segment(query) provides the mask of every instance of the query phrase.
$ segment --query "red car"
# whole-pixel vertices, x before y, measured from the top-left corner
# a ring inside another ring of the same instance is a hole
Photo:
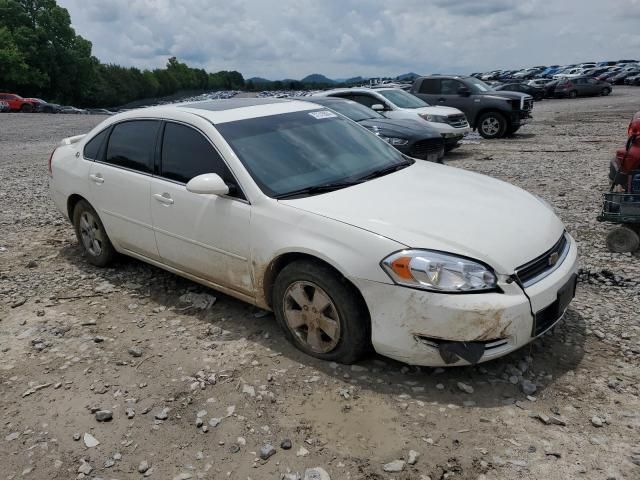
[[[615,160],[612,161],[610,167],[610,178],[616,187],[627,193],[640,193],[640,111],[633,116],[628,128],[628,139],[625,148],[617,150]]]
[[[0,93],[0,100],[6,101],[9,105],[10,111],[31,112],[34,110],[34,104],[28,100],[16,94],[8,93]]]

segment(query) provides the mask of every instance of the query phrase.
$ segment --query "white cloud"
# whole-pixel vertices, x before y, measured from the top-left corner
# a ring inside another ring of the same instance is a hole
[[[561,2],[537,0],[237,0],[58,0],[59,4],[68,9],[77,32],[93,42],[95,55],[103,62],[148,68],[160,67],[173,55],[191,65],[214,71],[224,69],[241,71],[245,77],[300,78],[312,72],[342,78],[358,75],[395,75],[411,71],[420,73],[443,72],[466,72],[490,69],[639,56],[640,32],[637,27],[639,0],[565,0]]]

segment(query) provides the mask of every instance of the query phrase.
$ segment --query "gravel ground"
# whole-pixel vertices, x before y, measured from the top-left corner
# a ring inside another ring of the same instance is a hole
[[[83,133],[103,119],[95,116],[0,115],[0,448],[1,477],[9,479],[129,478],[294,479],[366,479],[640,479],[640,331],[638,319],[640,264],[638,256],[608,254],[603,245],[608,226],[596,222],[601,192],[607,189],[608,161],[625,140],[626,126],[633,112],[640,110],[640,89],[617,88],[613,96],[575,100],[545,100],[535,106],[535,120],[512,139],[492,141],[472,140],[448,157],[450,165],[501,178],[534,192],[553,204],[580,246],[582,267],[577,297],[556,331],[509,356],[477,367],[434,369],[409,367],[375,356],[351,367],[320,362],[300,354],[284,340],[271,315],[138,261],[122,258],[114,268],[96,269],[83,259],[71,229],[48,199],[46,165],[51,148],[60,138]]]

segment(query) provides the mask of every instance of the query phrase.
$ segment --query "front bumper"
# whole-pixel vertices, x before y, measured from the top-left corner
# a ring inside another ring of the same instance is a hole
[[[464,365],[483,362],[505,355],[522,347],[553,326],[564,311],[536,335],[536,312],[540,318],[552,308],[558,300],[560,292],[573,282],[577,273],[577,247],[574,240],[569,236],[570,245],[566,258],[551,274],[538,282],[524,289],[515,282],[499,284],[502,291],[473,294],[442,294],[360,279],[352,280],[361,292],[369,309],[372,329],[372,344],[379,354],[410,364],[428,366]],[[481,357],[470,361],[459,357],[444,359],[442,353],[442,345],[463,344],[464,343],[483,344]]]

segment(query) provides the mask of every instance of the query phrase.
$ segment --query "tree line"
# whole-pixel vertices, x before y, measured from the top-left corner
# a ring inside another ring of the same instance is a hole
[[[71,19],[67,10],[57,5],[56,0],[0,0],[0,91],[16,92],[26,97],[42,97],[50,101],[81,106],[117,106],[136,100],[171,95],[182,90],[203,90],[240,89],[245,87],[243,75],[236,71],[222,71],[210,73],[202,69],[192,68],[173,57],[168,60],[165,68],[147,70],[102,63],[93,55],[91,42],[78,35],[71,26]]]

